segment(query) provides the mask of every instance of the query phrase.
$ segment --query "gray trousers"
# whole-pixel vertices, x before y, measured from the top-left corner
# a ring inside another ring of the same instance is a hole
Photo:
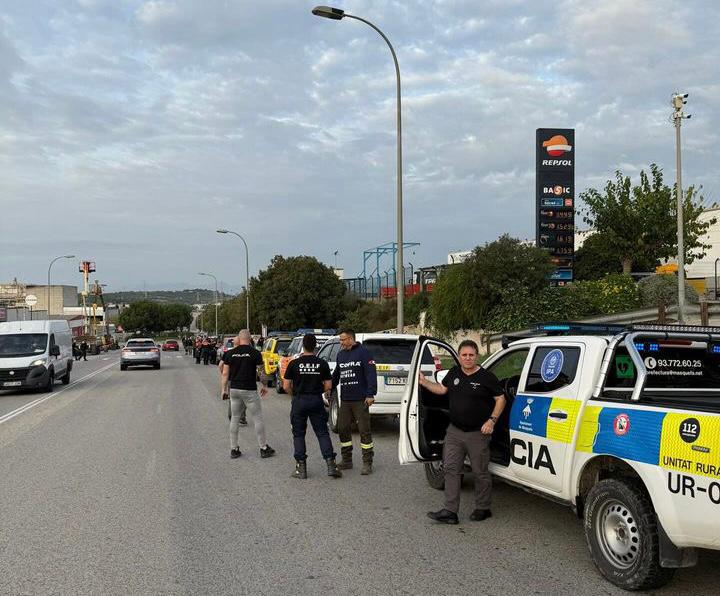
[[[465,432],[450,424],[446,434],[443,452],[443,462],[445,482],[445,504],[444,508],[457,513],[459,508],[462,478],[465,456],[469,456],[473,473],[475,477],[475,509],[490,510],[492,481],[488,468],[490,457],[489,446],[492,434],[484,434],[480,431]]]
[[[257,392],[253,390],[243,390],[230,388],[231,417],[230,424],[230,435],[231,449],[238,449],[239,420],[245,414],[245,410],[249,411],[252,416],[258,444],[261,449],[265,447],[267,443],[264,423],[262,415],[261,404],[261,399]]]

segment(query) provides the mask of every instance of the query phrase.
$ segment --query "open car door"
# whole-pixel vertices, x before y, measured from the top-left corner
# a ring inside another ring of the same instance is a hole
[[[423,374],[436,382],[441,382],[449,369],[460,364],[456,352],[447,344],[435,338],[420,336],[415,349],[410,367],[407,386],[401,403],[400,420],[400,431],[398,447],[398,456],[401,464],[441,460],[446,431],[449,424],[449,403],[446,395],[439,396],[418,385],[419,374]]]

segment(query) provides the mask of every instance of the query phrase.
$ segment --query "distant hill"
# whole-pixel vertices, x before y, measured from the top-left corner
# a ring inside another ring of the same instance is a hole
[[[149,300],[155,302],[162,303],[203,304],[212,303],[214,298],[214,290],[202,289],[197,289],[176,291],[170,290],[134,291],[108,292],[104,294],[105,303],[124,303],[128,304],[144,300]],[[218,301],[230,299],[233,295],[218,292]]]

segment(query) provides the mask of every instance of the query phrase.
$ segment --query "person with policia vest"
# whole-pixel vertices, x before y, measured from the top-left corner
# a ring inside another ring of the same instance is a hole
[[[341,448],[342,462],[337,466],[344,470],[353,468],[352,455],[352,441],[351,426],[354,419],[357,423],[360,434],[360,441],[363,463],[361,475],[372,474],[374,447],[372,440],[369,407],[373,404],[377,389],[377,377],[374,359],[367,349],[355,340],[355,332],[350,329],[344,329],[339,336],[341,349],[337,356],[336,366],[333,372],[332,386],[341,388],[339,393],[341,400],[338,416],[338,430]]]
[[[469,519],[473,521],[482,521],[492,516],[490,509],[492,482],[488,467],[490,460],[490,443],[495,424],[502,413],[506,402],[503,390],[494,374],[477,365],[478,347],[473,340],[463,340],[457,349],[461,365],[450,369],[440,384],[428,380],[423,373],[418,376],[419,385],[435,395],[448,395],[450,424],[447,429],[443,450],[443,465],[445,481],[445,503],[443,509],[426,514],[433,520],[447,524],[459,524],[458,514],[465,458],[468,454],[475,479],[475,508]]]
[[[265,427],[262,415],[261,400],[267,393],[267,382],[263,369],[263,362],[261,353],[251,346],[251,335],[247,329],[242,329],[234,340],[234,348],[225,353],[223,357],[223,393],[229,393],[231,404],[230,438],[231,442],[231,458],[237,458],[241,456],[238,439],[241,410],[242,402],[252,416],[261,458],[273,457],[275,450],[266,443]],[[256,376],[259,372],[262,384],[258,395]]]
[[[291,419],[296,467],[291,477],[302,479],[307,479],[306,448],[305,438],[308,417],[319,443],[322,455],[326,462],[328,476],[338,478],[342,477],[335,460],[336,456],[328,430],[328,415],[324,405],[322,394],[331,390],[332,377],[328,363],[314,354],[317,343],[315,334],[306,334],[303,338],[303,353],[288,364],[283,381],[283,387],[288,394],[292,393]]]

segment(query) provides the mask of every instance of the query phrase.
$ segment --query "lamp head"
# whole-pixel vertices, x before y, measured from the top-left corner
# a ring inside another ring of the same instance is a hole
[[[229,233],[227,229],[219,229],[215,231],[218,233],[225,234]]]
[[[317,6],[312,9],[312,15],[318,16],[334,20],[341,20],[345,15],[344,10],[336,8],[325,6]]]
[[[72,258],[75,258],[75,255],[64,255],[63,259],[64,258],[68,259]]]

